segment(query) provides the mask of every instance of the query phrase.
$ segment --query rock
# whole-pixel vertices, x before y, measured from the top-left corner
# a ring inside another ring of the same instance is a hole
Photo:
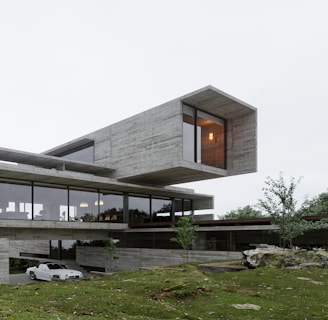
[[[257,311],[261,309],[261,307],[257,305],[253,304],[245,303],[247,304],[233,304],[232,306],[236,308],[236,309],[249,310],[255,310]]]
[[[251,250],[246,250],[242,252],[243,256],[243,260],[242,261],[245,266],[249,268],[265,267],[284,268],[298,269],[301,268],[328,268],[328,252],[323,250],[313,250],[309,251],[305,250],[296,250],[284,249],[276,247],[271,248],[258,248]]]

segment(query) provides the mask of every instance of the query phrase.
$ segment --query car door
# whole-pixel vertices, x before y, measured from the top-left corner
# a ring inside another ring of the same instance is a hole
[[[37,277],[39,279],[49,281],[51,278],[48,266],[45,264],[40,264],[38,268]]]

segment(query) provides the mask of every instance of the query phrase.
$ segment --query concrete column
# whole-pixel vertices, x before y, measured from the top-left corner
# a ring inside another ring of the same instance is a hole
[[[9,284],[9,239],[5,238],[0,238],[0,283],[3,284]]]

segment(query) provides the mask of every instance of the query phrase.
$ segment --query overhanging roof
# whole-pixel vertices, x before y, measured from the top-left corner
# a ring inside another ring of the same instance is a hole
[[[219,117],[226,119],[238,118],[251,113],[256,112],[256,108],[216,88],[212,86],[208,86],[188,94],[178,99],[185,103],[186,103],[210,113]]]
[[[50,169],[64,170],[88,173],[101,176],[108,176],[115,170],[106,166],[83,162],[74,161],[63,158],[21,151],[4,148],[0,148],[0,160],[5,161],[36,166],[38,167]]]

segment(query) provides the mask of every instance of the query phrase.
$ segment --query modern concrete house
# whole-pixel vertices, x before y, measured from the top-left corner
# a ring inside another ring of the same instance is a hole
[[[184,215],[197,214],[198,210],[213,209],[213,195],[197,194],[193,190],[171,186],[182,183],[255,172],[257,168],[257,109],[213,87],[209,86],[96,131],[40,154],[0,148],[0,262],[0,282],[8,282],[9,257],[29,257],[61,259],[76,259],[78,264],[88,267],[100,268],[105,262],[103,251],[90,245],[111,236],[120,240],[121,264],[131,265],[131,259],[148,255],[142,250],[167,249],[176,248],[169,240],[172,235],[171,224]],[[209,249],[205,231],[197,242],[197,249],[204,250]],[[148,262],[154,264],[154,251],[149,253]]]

